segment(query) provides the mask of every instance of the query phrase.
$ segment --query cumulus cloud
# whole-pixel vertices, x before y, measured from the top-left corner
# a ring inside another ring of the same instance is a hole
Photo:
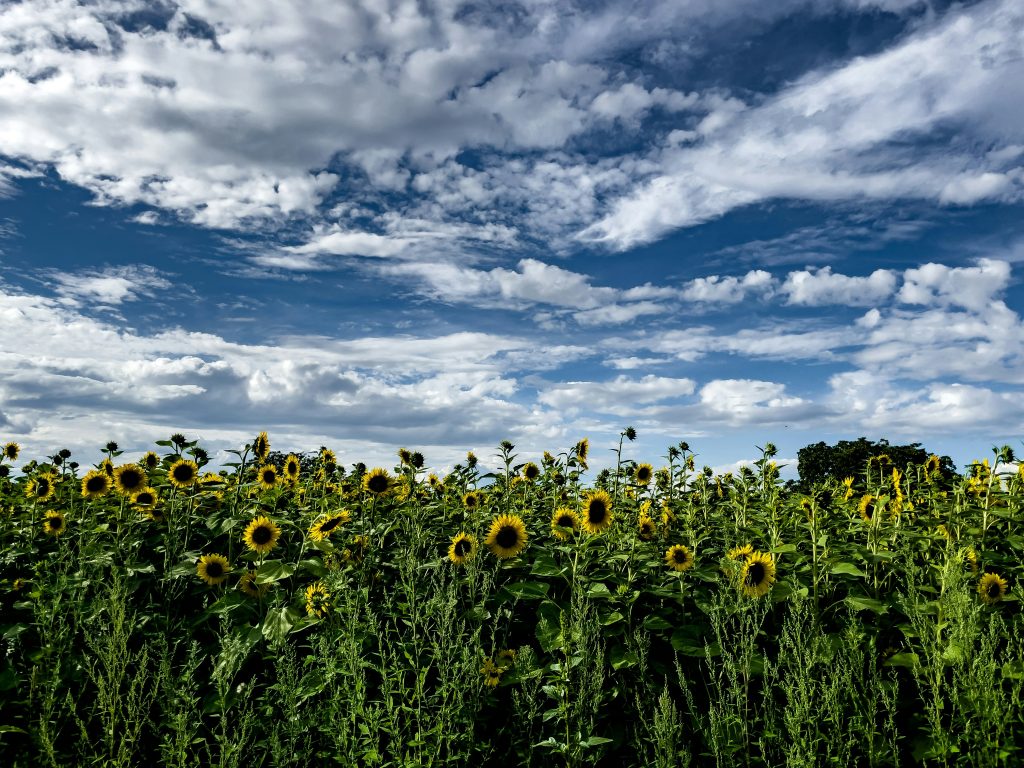
[[[973,267],[950,267],[942,264],[930,263],[906,271],[903,285],[898,295],[898,300],[906,304],[952,306],[957,306],[976,311],[983,311],[991,306],[1008,285],[1011,271],[1009,262],[983,258]]]
[[[629,415],[646,405],[691,395],[695,389],[695,382],[687,378],[675,378],[647,375],[636,379],[622,375],[606,382],[582,381],[566,382],[548,387],[538,394],[538,402],[557,410],[572,413],[583,411],[593,411]]]
[[[69,271],[57,270],[46,272],[47,277],[54,285],[56,293],[70,300],[73,305],[90,304],[113,306],[154,296],[158,291],[171,287],[172,283],[155,268],[144,265],[130,265],[92,270]]]
[[[826,266],[818,270],[802,270],[789,273],[785,282],[780,288],[780,292],[786,295],[790,304],[813,306],[836,304],[851,306],[872,306],[888,298],[896,290],[897,276],[890,270],[879,269],[864,277],[854,277],[832,273],[831,268]]]

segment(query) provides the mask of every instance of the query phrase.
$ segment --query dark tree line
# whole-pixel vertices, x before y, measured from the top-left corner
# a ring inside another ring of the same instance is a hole
[[[903,445],[892,445],[885,438],[875,442],[861,437],[854,441],[841,440],[835,446],[820,442],[806,446],[798,451],[798,470],[801,486],[808,488],[830,477],[840,480],[846,477],[861,477],[870,458],[885,454],[889,457],[893,467],[903,470],[908,464],[924,464],[931,454],[918,443]],[[939,467],[943,478],[950,479],[956,474],[955,465],[950,457],[941,455]]]

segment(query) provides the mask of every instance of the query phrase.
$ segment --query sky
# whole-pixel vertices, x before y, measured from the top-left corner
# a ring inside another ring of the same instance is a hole
[[[668,446],[686,441],[702,463],[723,471],[755,458],[770,440],[792,476],[800,447],[861,437],[920,443],[962,465],[1005,443],[1024,453],[1024,5],[1017,0],[965,2],[902,0],[246,0],[2,0],[0,9],[0,440],[18,441],[27,459],[68,447],[83,464],[98,461],[103,443],[115,439],[130,457],[179,431],[221,457],[267,429],[274,449],[297,452],[332,446],[342,462],[392,465],[399,447],[422,451],[430,467],[450,468],[471,450],[492,467],[500,440],[511,439],[522,462],[590,438],[593,467],[607,466],[625,426],[638,430],[623,457],[662,464]]]

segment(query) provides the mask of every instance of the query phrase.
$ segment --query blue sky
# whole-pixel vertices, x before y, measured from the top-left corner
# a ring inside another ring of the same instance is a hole
[[[331,445],[345,462],[391,463],[398,446],[422,450],[433,467],[450,467],[472,449],[488,464],[500,439],[512,439],[525,460],[589,437],[600,466],[627,424],[640,432],[627,456],[656,462],[669,445],[686,439],[702,463],[725,470],[771,440],[789,460],[807,443],[864,437],[919,442],[962,463],[1024,436],[1024,222],[1024,7],[1012,0],[957,3],[908,0],[688,0],[464,2],[35,0],[0,4],[0,434],[38,457],[65,446],[89,462],[108,438],[135,454],[176,430],[201,439],[215,453],[268,429],[275,448],[298,451]]]

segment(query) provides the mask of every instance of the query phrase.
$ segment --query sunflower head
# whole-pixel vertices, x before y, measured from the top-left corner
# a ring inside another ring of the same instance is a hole
[[[486,540],[486,544],[492,553],[500,559],[508,559],[516,556],[522,552],[525,547],[528,538],[524,521],[517,515],[501,515],[492,522]]]
[[[457,565],[464,565],[475,557],[477,550],[477,541],[473,536],[464,532],[461,532],[452,538],[448,551],[448,557],[450,561]]]
[[[991,605],[997,603],[1005,597],[1008,588],[1008,584],[1007,580],[995,573],[986,573],[980,578],[978,586],[978,590],[981,600],[986,604]]]
[[[305,591],[306,607],[307,614],[312,617],[319,618],[325,617],[330,612],[330,594],[322,582],[317,581],[307,587]]]
[[[878,498],[871,494],[865,494],[861,499],[858,505],[858,510],[862,519],[868,523],[872,523],[877,519],[878,505]]]
[[[243,533],[243,541],[249,549],[261,555],[268,553],[275,548],[281,533],[280,528],[267,517],[260,516],[250,522]]]
[[[746,557],[739,575],[740,589],[745,596],[756,599],[764,596],[771,590],[776,578],[776,568],[773,560],[769,554],[758,552],[754,552]]]
[[[3,447],[3,457],[11,461],[17,460],[20,450],[20,445],[16,442],[8,442]]]
[[[43,524],[44,531],[47,535],[54,536],[59,536],[65,531],[66,525],[65,517],[62,513],[50,510],[46,512],[44,517]]]
[[[600,490],[589,492],[584,498],[581,519],[582,526],[589,534],[599,534],[610,526],[612,521],[611,498],[607,492]]]
[[[197,464],[193,461],[187,459],[181,458],[172,465],[168,471],[168,479],[173,486],[180,489],[186,489],[194,485],[198,478],[199,473]]]
[[[301,467],[300,460],[293,454],[289,454],[284,461],[284,474],[288,481],[293,484],[298,481]]]
[[[386,469],[378,467],[370,470],[363,475],[362,486],[366,491],[376,496],[380,496],[390,490],[393,484],[393,479]]]
[[[37,502],[44,502],[50,499],[54,495],[56,479],[52,473],[43,473],[33,478],[28,484],[26,488],[26,496]]]
[[[231,570],[229,562],[223,555],[217,554],[203,555],[199,560],[197,566],[197,576],[211,586],[217,585],[226,581]]]
[[[589,438],[582,438],[574,447],[574,452],[577,459],[582,463],[585,469],[587,464],[589,449]]]
[[[348,510],[340,510],[322,516],[309,528],[309,535],[312,540],[317,541],[322,541],[326,539],[343,524],[352,518]]]
[[[753,554],[754,550],[751,544],[748,543],[743,545],[732,548],[727,552],[727,558],[734,561],[744,561],[748,555]]]
[[[578,516],[575,511],[568,507],[559,507],[554,511],[551,521],[551,526],[552,534],[558,539],[563,541],[567,540],[578,532],[580,528],[580,521]]]
[[[968,548],[964,552],[963,558],[965,570],[969,570],[972,575],[977,575],[979,568],[977,552],[972,548]]]
[[[270,450],[270,443],[268,435],[266,431],[261,431],[252,444],[253,455],[261,463],[267,460]]]
[[[115,487],[120,494],[130,496],[145,487],[147,483],[147,477],[145,472],[138,464],[125,464],[115,469],[114,478]]]
[[[638,535],[641,540],[646,541],[651,541],[655,536],[657,532],[657,526],[653,519],[647,516],[643,516],[639,518],[638,525]]]
[[[633,471],[633,476],[636,483],[643,486],[648,485],[653,475],[653,466],[648,463],[642,463],[636,465]]]
[[[243,593],[250,597],[257,598],[261,598],[266,594],[270,587],[270,583],[258,583],[256,580],[256,571],[251,570],[243,574],[239,580],[237,586]]]
[[[490,657],[486,657],[480,671],[484,677],[484,684],[489,687],[496,687],[500,682],[504,668],[494,663]]]
[[[525,479],[532,482],[540,475],[540,469],[535,463],[529,462],[522,467],[522,474]]]
[[[483,497],[479,491],[469,491],[463,495],[462,500],[466,509],[471,510],[478,509],[482,504]]]
[[[131,504],[138,509],[145,510],[152,509],[156,505],[158,498],[156,491],[152,488],[147,486],[134,493],[131,497]]]
[[[260,487],[264,490],[271,490],[276,487],[280,479],[278,469],[274,464],[263,464],[257,470],[257,480]]]
[[[690,550],[685,545],[677,544],[670,547],[665,554],[665,559],[666,565],[674,571],[681,572],[688,570],[694,566],[694,557]]]
[[[106,473],[101,470],[92,470],[83,477],[81,484],[81,493],[83,497],[91,499],[98,498],[108,493],[112,485],[112,480]]]
[[[139,462],[142,467],[148,471],[154,471],[160,464],[160,457],[154,451],[149,451],[143,455]]]
[[[323,447],[320,452],[320,459],[322,467],[326,473],[331,474],[337,469],[337,457],[333,450]]]

